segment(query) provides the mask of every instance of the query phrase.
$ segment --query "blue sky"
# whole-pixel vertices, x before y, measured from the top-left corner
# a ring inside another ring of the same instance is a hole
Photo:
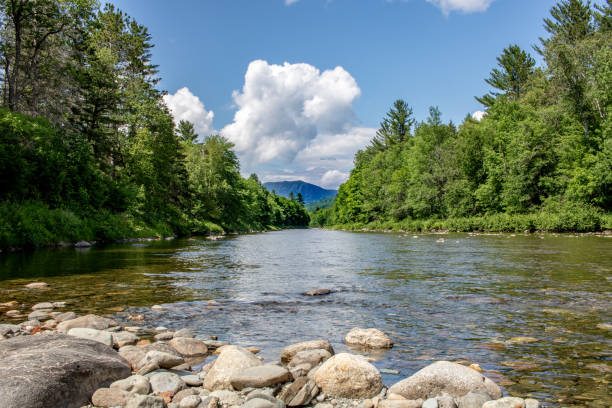
[[[412,106],[418,121],[426,118],[429,106],[438,105],[445,119],[460,123],[465,116],[482,108],[472,97],[489,91],[484,82],[502,49],[513,42],[529,50],[543,34],[542,20],[554,4],[554,0],[140,0],[115,0],[114,4],[149,28],[155,44],[153,59],[160,67],[161,87],[169,93],[167,101],[176,118],[192,120],[202,136],[212,132],[219,132],[234,142],[245,174],[257,172],[263,180],[301,179],[334,188],[348,176],[354,153],[368,143],[380,121],[395,99],[403,98]]]

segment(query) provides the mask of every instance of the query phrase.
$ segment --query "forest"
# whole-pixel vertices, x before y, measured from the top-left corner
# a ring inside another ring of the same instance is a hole
[[[612,7],[610,0],[596,4],[579,0],[564,0],[557,3],[543,23],[547,36],[539,39],[532,51],[543,60],[540,67],[531,52],[510,44],[497,59],[497,66],[485,80],[492,92],[476,98],[485,108],[482,118],[466,117],[460,125],[443,122],[441,110],[432,106],[428,119],[417,122],[408,103],[400,99],[393,104],[370,145],[356,154],[350,178],[341,186],[333,208],[320,210],[312,214],[312,225],[352,229],[382,229],[474,231],[597,231],[612,228],[612,120],[609,113],[612,100]]]
[[[219,135],[197,135],[190,122],[175,123],[163,99],[164,92],[157,88],[159,79],[157,67],[151,62],[152,40],[147,28],[111,5],[101,7],[95,0],[0,0],[0,247],[33,247],[84,239],[105,241],[125,238],[215,233],[226,231],[244,231],[308,225],[309,215],[299,203],[268,192],[254,174],[245,180],[240,174],[239,162],[230,142]]]

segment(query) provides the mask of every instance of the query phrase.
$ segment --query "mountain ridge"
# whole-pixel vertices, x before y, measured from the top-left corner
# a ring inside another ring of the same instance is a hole
[[[337,195],[337,190],[325,189],[319,186],[299,180],[292,181],[268,182],[262,184],[263,186],[270,191],[274,191],[278,195],[285,197],[289,197],[292,192],[296,198],[298,193],[301,194],[306,204],[314,202]]]

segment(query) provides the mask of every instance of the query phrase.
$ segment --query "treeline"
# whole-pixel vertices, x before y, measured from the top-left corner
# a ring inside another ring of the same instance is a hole
[[[158,87],[157,67],[151,63],[152,41],[147,29],[111,5],[101,8],[95,0],[0,0],[0,103],[0,247],[44,245],[63,240],[94,239],[100,240],[144,236],[234,231],[308,225],[308,215],[300,204],[268,192],[254,175],[247,179],[240,177],[238,160],[229,141],[219,136],[209,136],[199,143],[192,124],[183,121],[176,126]]]
[[[469,116],[459,125],[443,122],[439,108],[431,108],[429,118],[417,124],[408,103],[397,100],[384,120],[370,146],[356,154],[355,165],[347,182],[340,187],[333,209],[316,211],[312,216],[312,225],[333,225],[351,228],[402,229],[412,230],[431,229],[520,231],[527,230],[573,231],[595,231],[612,227],[612,121],[609,114],[612,97],[612,3],[595,5],[579,0],[565,0],[557,3],[543,23],[548,35],[534,48],[546,64],[538,68],[533,57],[516,45],[508,46],[497,59],[497,66],[486,81],[495,91],[478,98],[487,111],[480,121]]]

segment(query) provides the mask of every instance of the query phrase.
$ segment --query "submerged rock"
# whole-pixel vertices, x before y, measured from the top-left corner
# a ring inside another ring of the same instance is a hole
[[[373,328],[368,329],[354,328],[346,335],[344,340],[347,345],[354,345],[369,348],[375,348],[380,349],[392,347],[393,343],[389,336],[388,336],[381,331]]]
[[[317,290],[312,290],[304,293],[303,295],[308,296],[321,296],[330,294],[333,292],[329,289],[315,289]]]
[[[401,395],[408,399],[416,399],[420,398],[425,399],[447,393],[456,398],[463,396],[472,391],[476,391],[485,393],[493,399],[501,398],[502,392],[498,385],[475,370],[459,364],[445,361],[439,361],[424,368],[413,375],[397,383],[390,388],[389,392],[396,393]]]
[[[102,317],[95,315],[92,314],[80,317],[69,320],[62,321],[57,327],[57,330],[62,333],[67,333],[70,329],[77,328],[86,328],[100,330],[104,330],[110,328],[108,327],[116,326],[116,322],[114,320]]]
[[[112,349],[94,341],[59,334],[55,335],[17,337],[0,342],[0,392],[3,408],[15,408],[80,407],[87,404],[94,391],[115,381],[130,376],[131,370],[125,361]]]

